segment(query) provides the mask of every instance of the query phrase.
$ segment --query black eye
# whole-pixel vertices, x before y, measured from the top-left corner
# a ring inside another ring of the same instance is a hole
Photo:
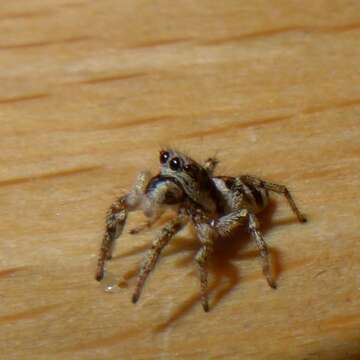
[[[170,168],[175,171],[176,169],[177,171],[180,167],[180,162],[179,158],[175,157],[176,158],[172,158],[169,163]]]
[[[169,153],[165,151],[161,151],[160,154],[160,163],[164,164],[168,159],[169,157]]]

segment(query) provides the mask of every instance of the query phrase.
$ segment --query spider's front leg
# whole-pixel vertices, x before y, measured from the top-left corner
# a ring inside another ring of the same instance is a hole
[[[100,250],[95,277],[99,281],[103,280],[106,260],[111,259],[116,240],[121,234],[125,225],[127,217],[129,211],[135,210],[140,204],[145,190],[151,176],[149,172],[146,171],[139,174],[132,190],[132,191],[116,200],[109,209],[106,216],[106,227],[105,232]]]
[[[146,256],[139,273],[136,286],[134,293],[132,297],[132,302],[135,303],[137,302],[139,298],[145,282],[148,276],[155,266],[162,250],[167,245],[174,235],[182,229],[185,224],[185,219],[181,213],[175,219],[170,221],[164,226],[155,240],[152,245]]]
[[[167,223],[153,243],[140,270],[135,291],[132,298],[133,303],[137,302],[141,293],[145,281],[149,274],[155,266],[162,249],[166,246],[171,239],[185,224],[186,215],[183,208],[180,205],[184,199],[184,193],[181,187],[180,187],[172,180],[162,176],[159,174],[150,180],[146,188],[142,203],[142,208],[146,216],[150,218],[149,224],[154,223],[161,215],[167,206],[174,206],[178,208],[178,214],[176,218]]]

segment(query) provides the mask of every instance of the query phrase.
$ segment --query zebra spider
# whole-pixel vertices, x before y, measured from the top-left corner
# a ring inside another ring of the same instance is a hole
[[[146,279],[155,266],[162,249],[166,246],[174,235],[190,222],[195,228],[201,247],[195,258],[200,272],[201,294],[201,301],[204,311],[209,311],[207,289],[207,260],[212,252],[214,240],[219,237],[226,238],[234,229],[240,225],[246,224],[253,239],[259,248],[263,273],[270,287],[277,288],[271,273],[268,250],[262,235],[256,215],[267,206],[270,192],[283,194],[300,222],[305,222],[306,218],[298,209],[289,191],[285,186],[271,183],[249,175],[243,175],[238,177],[220,176],[213,175],[217,162],[215,158],[210,158],[202,165],[183,154],[172,149],[160,150],[160,171],[158,175],[152,177],[148,170],[139,174],[132,190],[127,194],[119,198],[111,205],[106,217],[106,228],[100,251],[95,278],[99,281],[103,279],[105,262],[112,257],[115,241],[122,233],[129,211],[142,210],[149,220],[145,226],[134,229],[131,233],[137,233],[146,227],[150,227],[163,213],[166,208],[171,207],[176,210],[177,216],[166,224],[157,236],[147,254],[141,267],[132,299],[133,303],[137,303]]]

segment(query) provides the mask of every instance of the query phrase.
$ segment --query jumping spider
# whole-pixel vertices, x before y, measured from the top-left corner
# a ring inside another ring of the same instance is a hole
[[[209,311],[207,289],[207,261],[213,249],[213,243],[216,238],[225,238],[237,227],[245,223],[260,252],[263,273],[270,287],[277,288],[271,273],[267,246],[263,238],[256,215],[268,205],[269,191],[283,194],[300,222],[305,222],[306,218],[298,209],[289,191],[285,186],[271,183],[249,175],[243,175],[238,177],[218,176],[213,175],[217,163],[217,159],[209,158],[203,166],[181,153],[170,149],[160,150],[160,173],[152,177],[148,171],[140,172],[132,190],[127,194],[117,199],[109,209],[106,219],[106,229],[101,248],[96,271],[96,280],[103,280],[105,261],[111,259],[115,241],[122,233],[129,211],[142,210],[149,220],[145,227],[150,227],[163,213],[167,207],[173,207],[177,212],[177,216],[164,226],[152,244],[141,267],[132,299],[133,303],[137,302],[148,275],[155,266],[162,249],[166,246],[174,235],[178,232],[189,222],[194,226],[201,246],[195,258],[200,272],[201,292],[201,300],[204,311]],[[132,234],[141,231],[144,227],[133,229]]]

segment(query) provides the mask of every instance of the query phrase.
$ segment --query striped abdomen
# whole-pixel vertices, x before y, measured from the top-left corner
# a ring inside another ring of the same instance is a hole
[[[260,212],[267,206],[269,198],[267,190],[250,183],[245,183],[238,177],[214,177],[213,180],[216,186],[223,196],[224,206],[229,211],[239,206],[252,209],[254,213]]]

